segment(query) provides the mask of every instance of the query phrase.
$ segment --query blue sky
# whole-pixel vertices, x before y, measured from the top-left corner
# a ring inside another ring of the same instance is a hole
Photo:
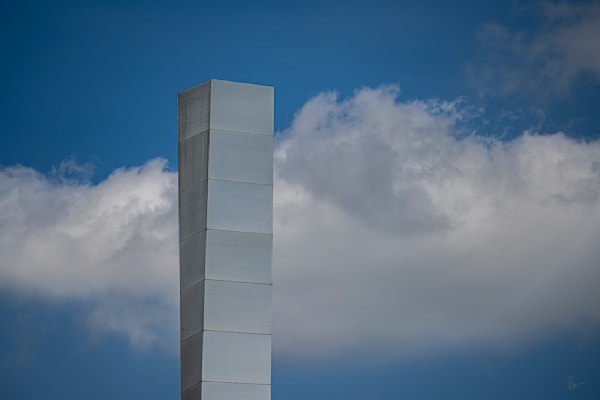
[[[177,215],[177,93],[213,77],[275,86],[275,171],[273,356],[272,397],[278,399],[516,398],[597,399],[600,395],[600,249],[600,30],[600,6],[597,2],[511,1],[326,1],[316,2],[72,1],[6,3],[0,16],[0,319],[0,399],[72,399],[179,398]]]

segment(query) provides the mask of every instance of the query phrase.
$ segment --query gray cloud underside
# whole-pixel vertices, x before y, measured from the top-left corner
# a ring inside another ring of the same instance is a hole
[[[513,348],[562,333],[593,334],[600,324],[600,247],[600,142],[576,142],[559,133],[542,136],[525,135],[505,144],[458,133],[457,122],[470,116],[458,103],[431,101],[398,102],[396,87],[358,90],[352,97],[340,101],[332,92],[313,97],[298,113],[291,127],[279,134],[275,157],[274,230],[274,356],[288,358],[333,357],[350,352],[377,353],[395,357],[467,347],[496,349]],[[90,302],[94,305],[86,323],[93,332],[123,334],[137,347],[164,346],[176,350],[178,337],[177,173],[165,171],[165,161],[153,160],[143,166],[119,170],[97,185],[50,178],[23,166],[0,169],[0,289],[29,295]]]

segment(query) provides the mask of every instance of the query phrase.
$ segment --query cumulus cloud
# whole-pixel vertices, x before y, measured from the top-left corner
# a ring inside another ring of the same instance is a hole
[[[464,134],[460,124],[470,113],[460,102],[424,101],[398,101],[399,88],[392,86],[375,89],[363,88],[345,100],[324,92],[306,103],[287,130],[278,134],[275,159],[274,278],[274,357],[294,359],[364,353],[400,357],[466,347],[495,349],[512,348],[559,334],[594,334],[600,323],[600,266],[600,142],[577,142],[560,133],[542,136],[526,134],[507,143]],[[94,331],[127,335],[133,344],[143,348],[166,339],[177,343],[178,272],[176,174],[165,170],[164,162],[156,159],[141,167],[118,170],[98,185],[46,177],[26,167],[11,167],[0,170],[0,287],[40,296],[92,300],[94,305],[88,321]]]
[[[94,305],[88,321],[94,331],[121,332],[126,333],[134,345],[144,347],[154,344],[158,336],[155,327],[167,322],[173,325],[173,315],[178,306],[177,206],[176,173],[165,172],[165,160],[154,160],[141,167],[115,170],[106,180],[95,186],[79,179],[88,170],[71,162],[64,163],[47,177],[27,167],[15,166],[0,170],[0,288],[35,296],[47,296],[61,300],[84,300]],[[157,304],[169,312],[154,313]],[[175,337],[177,332],[175,328],[168,331]]]
[[[469,76],[475,87],[484,95],[496,94],[544,99],[568,96],[574,84],[582,81],[588,84],[598,84],[600,77],[600,10],[599,2],[564,2],[547,1],[535,3],[537,7],[528,7],[520,10],[522,14],[537,21],[533,30],[530,21],[527,25],[527,29],[512,29],[504,25],[494,22],[487,24],[480,34],[481,49],[477,61],[472,62],[468,67]]]
[[[457,134],[458,123],[464,116],[458,104],[433,101],[396,102],[396,88],[362,89],[352,97],[341,101],[332,93],[317,96],[303,107],[276,150],[275,233],[275,312],[274,343],[276,352],[304,356],[358,352],[399,355],[446,350],[459,346],[510,347],[557,334],[597,329],[600,319],[600,295],[596,287],[600,279],[600,252],[595,244],[600,238],[600,143],[576,142],[559,133],[546,136],[525,135],[508,143]]]

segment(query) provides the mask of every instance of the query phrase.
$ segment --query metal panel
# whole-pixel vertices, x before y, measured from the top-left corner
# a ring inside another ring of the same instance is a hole
[[[271,370],[271,335],[204,331],[204,350],[202,376],[205,381],[240,383],[270,384]]]
[[[182,391],[184,391],[196,384],[200,383],[202,378],[202,349],[203,335],[200,333],[189,338],[181,342],[181,379]]]
[[[274,111],[274,91],[272,87],[216,80],[212,80],[210,114],[210,128],[215,129],[273,135]]]
[[[271,285],[263,284],[205,280],[205,292],[204,329],[211,330],[251,333],[262,333],[269,334],[271,330]]]
[[[208,130],[209,126],[210,94],[211,87],[210,81],[189,89],[183,92],[178,95],[178,123],[179,141],[183,140],[191,136],[199,133]]]
[[[201,395],[202,387],[201,383],[196,385],[182,392],[181,400],[204,400],[204,399]]]
[[[203,180],[207,179],[208,175],[208,131],[179,142],[178,147],[179,172],[178,176],[179,180],[179,190],[182,190],[192,184],[198,183]]]
[[[205,382],[202,385],[202,400],[270,400],[270,386],[268,385],[229,383]]]
[[[214,279],[262,283],[271,283],[272,235],[226,231],[208,230],[206,234],[206,250],[205,275],[207,279]]]
[[[237,133],[225,131],[210,130],[210,159],[208,168],[209,172],[209,178],[238,181],[269,184],[273,184],[273,137],[264,135]]]
[[[200,282],[181,292],[180,297],[180,313],[181,339],[184,340],[195,334],[200,332],[203,328],[204,314],[204,299],[205,295],[204,290],[204,283]]]
[[[206,228],[206,222],[207,180],[192,186],[180,192],[179,199],[179,216],[180,240],[184,240],[193,234],[201,231]]]
[[[214,180],[209,179],[208,188],[209,195],[208,197],[207,228],[212,229],[272,234],[272,185],[267,185]]]
[[[202,231],[180,242],[180,289],[182,290],[187,288],[194,284],[199,282],[204,279],[205,271],[205,249],[206,231]]]

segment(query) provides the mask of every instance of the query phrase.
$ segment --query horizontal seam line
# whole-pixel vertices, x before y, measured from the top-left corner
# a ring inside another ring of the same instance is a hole
[[[244,334],[251,335],[270,336],[272,336],[272,333],[260,333],[254,332],[234,331],[217,330],[211,329],[203,329],[202,332],[208,332],[225,333]]]
[[[214,178],[209,178],[204,178],[187,184],[181,188],[178,189],[179,193],[189,189],[192,186],[201,184],[206,181],[220,181],[236,183],[253,184],[267,186],[274,186],[274,184],[272,183],[264,183],[253,181],[244,181],[228,179]]]
[[[246,231],[224,230],[211,228],[206,228],[199,231],[193,233],[180,239],[180,243],[192,237],[193,236],[198,234],[204,231],[209,231],[209,230],[225,232],[232,232],[250,234],[258,234],[270,236],[273,236],[273,233],[256,232],[248,231]]]
[[[205,332],[226,333],[241,334],[250,335],[271,336],[272,336],[272,333],[258,333],[254,332],[232,331],[218,330],[210,329],[203,329],[189,336],[184,339],[182,338],[180,342],[182,344],[183,342],[195,337],[196,336],[200,335]],[[203,346],[201,347],[204,347],[204,343]]]
[[[222,381],[206,380],[202,380],[199,384],[203,383],[201,382],[215,383],[234,384],[253,385],[267,386],[271,386],[271,384],[257,383],[240,382],[234,381]]]
[[[254,234],[268,236],[273,236],[273,234],[271,233],[254,232],[248,231],[237,231],[220,229],[208,228],[207,228],[203,230],[205,231],[209,231],[228,232],[232,232],[248,234]]]
[[[250,131],[232,130],[223,129],[215,128],[209,128],[208,131],[226,132],[231,133],[236,133],[248,135],[248,134],[252,135],[261,136],[265,136],[270,137],[274,136],[274,132],[272,133],[262,133]]]
[[[226,132],[244,134],[248,135],[247,134],[259,136],[274,137],[274,132],[272,133],[261,133],[249,131],[238,131],[222,129],[214,128],[210,128],[203,130],[196,133],[193,133],[189,135],[183,139],[178,139],[178,143],[182,143],[196,136],[208,133],[211,131]]]
[[[191,238],[200,234],[204,232],[210,231],[223,232],[229,232],[258,235],[269,236],[273,236],[273,234],[271,233],[252,232],[242,231],[235,231],[219,229],[210,228],[206,228],[192,234],[184,239],[180,239],[179,242],[180,243]]]
[[[209,132],[210,130],[210,128],[197,132],[195,133],[193,133],[182,139],[179,139],[178,137],[178,143],[181,143],[186,141],[196,136],[204,134]]]
[[[253,184],[267,186],[273,186],[273,183],[264,183],[249,181],[240,181],[227,179],[213,178],[208,178],[207,180],[230,182],[236,183],[240,183]]]
[[[232,280],[205,278],[189,286],[184,289],[180,289],[180,294],[187,291],[196,286],[197,286],[206,281],[225,282],[238,283],[251,284],[258,285],[262,285],[273,286],[272,282],[270,283],[254,282],[242,281]]]

